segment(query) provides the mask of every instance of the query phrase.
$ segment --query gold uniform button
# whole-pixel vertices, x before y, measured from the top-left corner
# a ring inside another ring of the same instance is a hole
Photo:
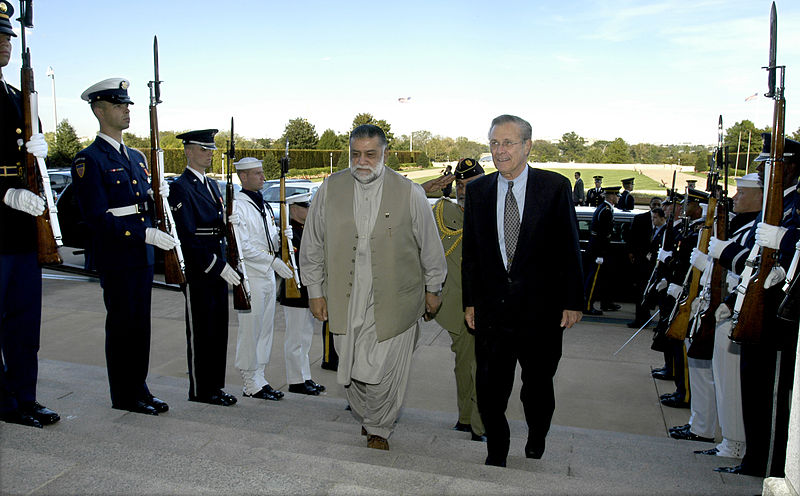
[[[135,180],[132,180],[132,184],[135,184],[133,185],[137,184],[137,180],[133,179]]]
[[[137,197],[141,195],[140,194],[139,192],[136,192],[136,195]]]
[[[121,183],[119,179],[118,181],[117,179],[116,184],[120,184]]]
[[[144,222],[145,220],[145,218],[143,217],[141,217],[141,221]]]
[[[16,128],[16,134],[22,134],[22,130],[20,128]]]
[[[130,236],[131,235],[130,231],[125,231],[124,235],[126,236]]]

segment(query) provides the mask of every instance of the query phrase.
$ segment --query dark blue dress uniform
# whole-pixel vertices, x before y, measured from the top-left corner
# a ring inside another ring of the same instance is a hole
[[[208,187],[192,170],[186,169],[182,175],[171,184],[169,199],[185,259],[187,284],[185,288],[187,348],[190,384],[189,400],[202,399],[219,394],[224,385],[225,379],[228,332],[228,285],[220,275],[225,265],[224,236],[225,231],[222,198],[216,181],[207,177]]]
[[[623,190],[621,194],[620,193],[620,198],[617,206],[622,210],[626,211],[630,211],[634,209],[635,205],[635,201],[633,195],[627,190]]]
[[[153,278],[154,246],[145,243],[145,230],[153,225],[154,205],[147,192],[150,188],[150,175],[144,154],[126,146],[127,157],[99,135],[91,145],[78,153],[73,161],[71,173],[81,213],[91,232],[91,247],[99,274],[107,313],[105,349],[112,407],[129,410],[137,401],[148,402],[152,396],[146,384],[149,362],[151,327],[151,292]],[[123,215],[114,215],[108,210],[135,205],[140,212]]]
[[[611,298],[612,293],[608,283],[611,279],[608,275],[609,267],[606,259],[605,267],[595,281],[595,275],[600,268],[595,261],[597,257],[607,257],[613,226],[613,207],[604,200],[596,209],[593,215],[590,230],[590,238],[587,251],[588,257],[586,261],[587,268],[584,288],[587,301],[587,310],[591,311],[593,301],[601,300],[601,309],[613,309],[614,304]],[[591,302],[589,299],[593,283],[595,287]]]
[[[37,235],[35,218],[28,214],[11,208],[2,201],[9,188],[26,188],[25,159],[21,93],[14,88],[0,83],[0,167],[0,352],[0,416],[5,417],[14,413],[21,406],[35,402],[38,367],[37,355],[40,341],[41,303],[41,271],[37,257]]]

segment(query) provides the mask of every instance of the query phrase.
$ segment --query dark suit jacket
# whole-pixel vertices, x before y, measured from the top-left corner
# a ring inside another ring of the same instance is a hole
[[[646,255],[648,251],[653,230],[651,213],[648,211],[634,216],[631,225],[626,242],[627,251],[635,256],[635,262],[640,262]]]
[[[569,181],[557,173],[529,168],[522,222],[514,260],[509,272],[505,270],[499,246],[496,208],[498,173],[493,173],[471,182],[467,188],[464,226],[462,270],[463,304],[475,307],[476,329],[480,333],[494,328],[513,329],[527,328],[533,325],[558,326],[564,309],[580,310],[584,307],[583,279],[576,218]]]

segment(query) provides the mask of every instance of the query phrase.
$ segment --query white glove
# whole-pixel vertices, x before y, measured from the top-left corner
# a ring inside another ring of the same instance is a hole
[[[694,247],[692,251],[690,258],[690,263],[696,268],[701,271],[704,271],[708,263],[709,259],[708,255],[702,252],[698,248]]]
[[[38,158],[45,158],[48,153],[48,146],[42,133],[37,133],[32,135],[29,141],[25,145],[27,151],[31,154]]]
[[[604,261],[603,257],[597,257],[595,261],[596,264],[601,265],[602,265]]]
[[[771,225],[760,221],[757,225],[755,236],[755,242],[760,246],[775,249],[779,249],[781,241],[788,229],[783,227]]]
[[[177,245],[177,241],[170,235],[156,228],[146,228],[145,233],[145,242],[166,251],[172,249]]]
[[[163,179],[160,183],[160,188],[159,193],[162,198],[168,198],[169,194],[169,184],[164,180]],[[147,192],[151,199],[154,199],[154,193],[152,189],[148,189],[148,191]]]
[[[662,278],[655,287],[656,291],[661,291],[665,289],[668,285],[668,283],[666,279]]]
[[[234,213],[233,211],[229,217],[228,215],[228,222],[236,226],[240,226],[243,224],[240,217],[238,213],[234,211]]]
[[[672,251],[668,251],[663,249],[664,248],[660,248],[658,252],[657,258],[659,262],[665,263],[669,257],[672,257],[673,253]]]
[[[764,289],[768,289],[778,284],[785,279],[786,275],[785,269],[779,265],[775,265],[770,272],[765,280],[764,285]]]
[[[719,305],[715,312],[715,316],[718,323],[723,320],[728,318],[732,315],[730,308],[724,303]]]
[[[283,235],[289,240],[293,239],[293,231],[292,227],[288,227],[283,231]]]
[[[241,281],[241,277],[230,265],[226,263],[221,272],[220,277],[226,281],[226,283],[230,284],[234,286],[238,285]]]
[[[45,207],[45,200],[27,189],[9,188],[4,197],[4,203],[12,208],[29,214],[33,216],[38,216],[43,214]]]
[[[275,257],[272,262],[270,266],[278,275],[284,279],[289,279],[293,277],[293,272],[291,268],[279,258]]]
[[[729,293],[733,293],[736,289],[740,282],[740,277],[730,270],[727,274],[726,279],[727,288]]]
[[[709,242],[708,249],[708,255],[715,259],[719,259],[722,253],[726,247],[733,242],[730,240],[721,240],[715,237],[711,237]]]
[[[671,296],[676,299],[676,300],[680,298],[683,288],[681,285],[670,283],[666,293],[670,296]]]

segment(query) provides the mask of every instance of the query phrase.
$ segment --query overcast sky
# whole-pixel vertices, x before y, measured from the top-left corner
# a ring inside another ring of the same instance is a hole
[[[390,123],[396,135],[422,129],[450,137],[464,136],[484,143],[491,118],[502,113],[518,114],[533,123],[535,138],[554,139],[571,130],[589,139],[624,139],[629,142],[715,144],[717,119],[721,113],[726,127],[747,118],[761,128],[771,123],[774,102],[765,98],[768,49],[770,0],[560,1],[416,1],[391,2],[142,0],[135,2],[36,0],[34,26],[28,36],[40,99],[40,114],[45,132],[53,129],[51,80],[46,74],[49,65],[55,72],[58,120],[69,119],[82,137],[94,135],[98,127],[80,93],[90,85],[107,77],[125,77],[131,81],[132,133],[148,136],[148,81],[152,79],[152,38],[159,35],[163,103],[159,107],[160,129],[225,128],[234,115],[237,135],[278,138],[290,118],[306,117],[321,135],[326,128],[347,132],[356,113],[367,112]],[[778,0],[778,64],[786,65],[787,131],[800,128],[800,95],[792,90],[800,87],[800,1]],[[19,38],[15,38],[12,62],[3,71],[6,81],[19,85]],[[398,103],[400,97],[412,97],[408,103]]]

